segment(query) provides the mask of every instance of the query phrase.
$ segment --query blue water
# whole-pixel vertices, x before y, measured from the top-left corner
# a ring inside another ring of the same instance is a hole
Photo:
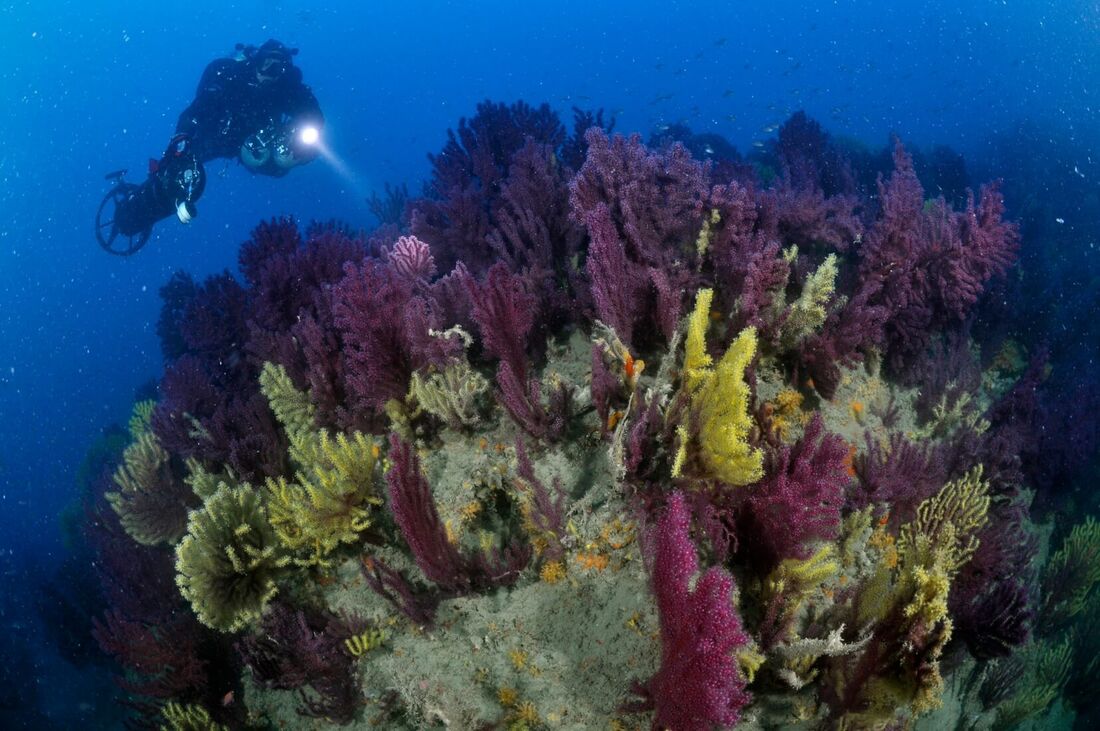
[[[76,470],[86,449],[108,423],[126,421],[136,388],[158,376],[163,366],[155,331],[159,287],[179,268],[200,277],[235,266],[238,245],[259,220],[280,214],[373,227],[364,198],[387,182],[405,182],[416,192],[428,170],[426,154],[440,150],[449,129],[481,100],[547,102],[566,118],[572,105],[613,112],[617,130],[649,133],[662,125],[684,121],[695,131],[721,133],[743,151],[773,135],[765,130],[802,108],[834,134],[881,146],[892,132],[919,146],[948,143],[979,167],[988,141],[1026,119],[1069,151],[1051,174],[1096,179],[1100,80],[1100,12],[1094,2],[699,2],[420,2],[393,4],[278,2],[96,3],[48,1],[0,3],[0,443],[0,586],[7,633],[35,626],[28,587],[62,561],[67,549],[57,516],[74,497]],[[235,163],[207,165],[211,178],[196,221],[186,228],[170,220],[159,226],[146,249],[128,260],[107,256],[94,244],[91,215],[107,187],[103,174],[124,166],[139,180],[148,158],[159,156],[206,63],[242,42],[258,44],[271,36],[302,49],[296,60],[327,115],[326,141],[339,163],[317,162],[278,180],[251,176]],[[83,677],[90,689],[98,683],[55,659],[47,642],[33,650],[42,674],[38,700],[58,719],[75,718],[94,690],[59,699],[56,693]],[[1080,254],[1079,265],[1098,269],[1094,254]]]

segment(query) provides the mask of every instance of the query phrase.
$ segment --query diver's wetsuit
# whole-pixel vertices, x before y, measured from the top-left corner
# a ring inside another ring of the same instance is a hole
[[[290,58],[297,52],[272,39],[258,48],[239,46],[235,58],[215,60],[204,69],[194,100],[179,117],[175,134],[161,160],[150,162],[149,178],[140,186],[132,186],[127,196],[117,204],[114,221],[118,232],[129,237],[151,228],[154,223],[175,213],[185,223],[197,213],[194,204],[203,193],[206,177],[203,163],[216,158],[238,157],[252,172],[275,176],[285,175],[291,168],[309,161],[318,155],[315,147],[299,142],[298,131],[307,125],[320,130],[324,120],[318,102]]]
[[[266,128],[290,128],[307,122],[319,128],[324,121],[320,107],[310,88],[302,82],[302,70],[290,65],[280,77],[262,84],[257,78],[257,63],[246,56],[240,59],[218,59],[209,64],[202,75],[194,100],[181,114],[176,129],[177,134],[188,134],[192,140],[194,154],[203,162],[216,158],[237,156],[242,146],[249,137]]]

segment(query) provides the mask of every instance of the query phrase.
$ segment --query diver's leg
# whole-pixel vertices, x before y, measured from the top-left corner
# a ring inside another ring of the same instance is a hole
[[[134,235],[152,227],[157,222],[174,214],[182,223],[187,223],[197,214],[196,203],[204,191],[206,176],[204,167],[192,150],[189,137],[178,135],[173,138],[161,160],[151,165],[149,177],[140,186],[134,186],[116,206],[115,220],[118,231],[124,235]]]

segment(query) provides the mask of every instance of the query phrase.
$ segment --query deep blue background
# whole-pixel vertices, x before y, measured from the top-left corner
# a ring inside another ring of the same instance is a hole
[[[1091,175],[1100,77],[1100,9],[1085,0],[1050,2],[856,2],[410,2],[363,9],[368,3],[238,2],[195,1],[187,3],[0,2],[0,382],[0,560],[2,591],[13,590],[12,556],[50,563],[64,551],[55,516],[73,495],[75,470],[84,451],[107,422],[125,422],[136,386],[158,375],[162,365],[155,333],[159,288],[177,268],[200,276],[235,266],[237,246],[261,218],[284,214],[373,226],[363,198],[387,180],[418,188],[427,170],[425,153],[440,150],[447,130],[482,99],[547,101],[568,119],[570,106],[603,107],[618,118],[617,130],[649,132],[659,124],[686,121],[694,130],[723,133],[742,149],[768,136],[792,111],[803,108],[834,133],[881,144],[892,131],[917,144],[947,143],[967,153],[1019,119],[1029,118],[1079,142],[1079,170]],[[297,60],[328,116],[326,139],[340,165],[319,161],[280,180],[252,177],[234,163],[208,165],[211,178],[196,221],[188,228],[166,221],[140,255],[124,260],[102,254],[92,237],[92,215],[107,186],[102,174],[126,166],[139,181],[148,158],[159,156],[206,63],[242,42],[258,44],[271,36],[302,48]]]

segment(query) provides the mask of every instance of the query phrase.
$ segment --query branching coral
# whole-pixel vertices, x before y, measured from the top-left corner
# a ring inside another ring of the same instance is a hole
[[[674,478],[684,474],[687,460],[697,456],[702,475],[733,485],[747,485],[763,477],[763,453],[749,444],[747,439],[751,423],[749,412],[751,394],[744,373],[754,357],[756,348],[756,334],[753,328],[743,330],[716,365],[711,368],[712,360],[705,348],[705,335],[713,291],[705,288],[698,293],[694,310],[690,316],[685,344],[683,387],[691,402],[691,412],[688,423],[678,427],[680,443],[673,470]]]
[[[1044,711],[1058,696],[1067,682],[1072,665],[1073,649],[1068,639],[1058,643],[1039,643],[1029,646],[1022,651],[1021,658],[1024,669],[1023,677],[1014,684],[1016,691],[997,704],[994,729],[1008,729],[1016,727],[1020,722]]]
[[[332,438],[326,430],[315,430],[313,407],[306,396],[294,388],[284,368],[268,363],[261,373],[261,388],[270,401],[273,410],[287,432],[292,460],[298,468],[295,483],[281,477],[267,481],[270,522],[281,542],[290,550],[301,554],[301,561],[318,564],[341,543],[355,543],[370,524],[372,508],[381,504],[380,490],[379,449],[377,444],[358,431],[349,436],[341,433]]]
[[[953,575],[974,554],[978,546],[977,534],[986,523],[991,502],[988,492],[988,482],[983,480],[982,467],[978,466],[961,478],[948,483],[936,496],[925,501],[918,507],[915,519],[902,527],[898,540],[898,548],[903,564],[928,566],[940,565],[947,574]]]
[[[269,688],[300,691],[301,703],[297,710],[303,716],[326,719],[337,724],[351,723],[358,708],[360,696],[354,669],[354,647],[363,645],[349,642],[367,630],[360,621],[348,622],[330,613],[310,610],[296,610],[282,602],[275,602],[264,615],[258,634],[246,637],[237,644],[237,650],[257,682]],[[304,690],[308,685],[315,693],[312,697]]]
[[[1040,622],[1047,627],[1060,626],[1083,610],[1095,585],[1100,581],[1100,524],[1090,517],[1083,522],[1075,526],[1063,543],[1061,549],[1054,554],[1045,569],[1042,582],[1044,599],[1040,614]]]
[[[826,432],[821,415],[815,415],[806,426],[803,436],[793,447],[783,446],[769,454],[763,479],[750,488],[738,524],[738,533],[743,545],[742,553],[761,575],[766,575],[781,561],[788,559],[807,559],[812,551],[812,542],[833,540],[839,534],[845,485],[849,482],[846,465],[848,446],[840,437]]]
[[[453,429],[470,429],[479,423],[479,401],[488,390],[488,382],[463,359],[445,366],[442,371],[423,376],[415,372],[411,380],[408,400],[439,419]]]
[[[239,631],[258,619],[264,608],[278,591],[276,581],[287,563],[258,492],[246,484],[237,486],[223,485],[207,499],[202,509],[191,512],[188,522],[188,531],[176,549],[177,585],[201,622],[214,629],[226,632]]]
[[[198,503],[185,481],[176,475],[170,462],[170,456],[151,429],[150,422],[154,402],[138,402],[128,425],[132,440],[123,453],[123,462],[114,472],[114,481],[120,490],[106,493],[105,497],[119,517],[121,525],[134,540],[143,545],[152,545],[162,543],[173,544],[181,538],[186,528],[187,511]]]
[[[897,543],[897,569],[883,563],[876,577],[861,590],[859,617],[877,619],[877,624],[867,648],[853,659],[832,664],[836,694],[829,698],[834,717],[847,724],[882,724],[894,718],[899,708],[907,708],[916,716],[939,707],[943,684],[938,661],[954,627],[946,606],[951,582],[961,566],[977,549],[976,534],[986,522],[989,509],[988,483],[983,480],[980,467],[949,484],[918,507],[916,518],[902,527]]]
[[[166,724],[161,726],[161,731],[228,731],[228,727],[215,721],[203,706],[195,704],[189,704],[185,705],[169,701],[161,711]]]
[[[419,459],[410,445],[391,434],[390,469],[386,476],[389,488],[390,506],[394,519],[423,574],[449,594],[461,595],[514,583],[530,558],[530,547],[523,543],[510,545],[502,551],[464,552],[449,540],[445,526],[440,518],[429,486],[421,471]]]
[[[651,539],[652,562],[651,581],[660,619],[662,652],[660,668],[655,676],[637,689],[646,700],[636,708],[654,708],[653,729],[673,728],[679,731],[705,731],[717,725],[731,726],[737,723],[741,709],[750,702],[745,682],[731,654],[750,643],[732,603],[733,579],[720,567],[709,568],[691,588],[691,580],[699,569],[697,553],[689,534],[690,515],[682,493],[673,493]]]

